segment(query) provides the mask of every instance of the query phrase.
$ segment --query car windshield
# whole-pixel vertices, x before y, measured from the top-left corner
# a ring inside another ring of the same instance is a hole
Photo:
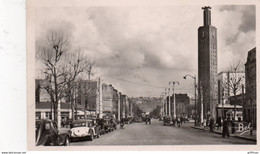
[[[72,124],[72,128],[77,127],[84,127],[89,126],[87,127],[91,126],[91,123],[87,121],[85,122],[80,122]]]

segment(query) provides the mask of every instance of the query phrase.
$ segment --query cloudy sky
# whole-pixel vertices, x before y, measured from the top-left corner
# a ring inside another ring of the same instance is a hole
[[[203,11],[200,6],[134,6],[128,7],[98,6],[96,7],[60,7],[37,8],[36,13],[36,40],[41,40],[49,29],[56,28],[62,28],[70,37],[72,43],[75,48],[79,47],[84,50],[86,54],[92,57],[97,62],[96,75],[93,79],[100,76],[103,82],[110,84],[123,93],[131,97],[140,96],[155,96],[159,97],[165,89],[164,87],[168,87],[170,81],[177,81],[181,84],[176,87],[176,93],[188,93],[192,98],[194,91],[193,84],[194,80],[192,78],[182,79],[185,74],[197,75],[198,69],[198,38],[197,33],[199,26],[203,26]],[[211,6],[212,19],[211,24],[217,28],[218,42],[218,72],[224,71],[234,62],[240,60],[245,62],[248,51],[255,47],[255,6]]]

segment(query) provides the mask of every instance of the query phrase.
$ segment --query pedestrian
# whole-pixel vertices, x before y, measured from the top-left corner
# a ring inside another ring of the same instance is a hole
[[[227,134],[227,137],[231,136],[229,134],[229,118],[227,119],[225,119],[223,123],[222,137],[225,137]]]
[[[177,123],[178,127],[180,127],[181,121],[180,117],[177,118]]]
[[[175,120],[175,118],[171,119],[173,120],[173,126],[175,127],[176,118]]]
[[[221,117],[218,117],[216,123],[217,123],[217,127],[218,131],[220,127],[221,129],[222,124],[221,121]]]
[[[64,116],[61,121],[61,126],[64,127],[65,123],[65,121]]]
[[[232,118],[231,125],[231,129],[233,135],[235,132],[235,124],[233,116]]]
[[[148,116],[149,124],[151,124],[151,118],[152,117]]]
[[[210,117],[209,123],[210,131],[213,131],[214,129],[214,118],[212,117]]]
[[[203,123],[204,129],[206,129],[207,123],[206,119],[204,119]]]

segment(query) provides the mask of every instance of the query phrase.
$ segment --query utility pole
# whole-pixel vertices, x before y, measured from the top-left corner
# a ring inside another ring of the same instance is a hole
[[[201,98],[201,120],[200,118],[202,124],[204,120],[204,119],[203,115],[204,117],[203,111],[204,113],[203,109],[204,111],[203,106],[204,102],[203,104],[204,99],[203,101],[204,97],[203,99],[203,90],[201,85],[200,84]]]
[[[99,90],[99,118],[102,118],[103,114],[102,116],[102,84],[100,79],[99,77],[98,82],[99,88],[98,86]]]
[[[170,88],[166,88],[165,91],[167,92],[168,96],[168,115],[171,116],[171,108],[170,95]],[[167,98],[167,97],[166,96],[166,98]]]
[[[176,100],[174,88],[175,84],[178,84],[179,86],[179,82],[177,81],[172,81],[174,82],[170,82],[169,83],[170,86],[171,84],[172,83],[173,87],[174,103],[174,118],[176,118],[176,114],[177,116],[176,111]]]
[[[224,87],[222,90],[222,119],[224,119]]]
[[[187,76],[189,76],[194,79],[194,84],[195,96],[194,94],[195,100],[195,124],[193,125],[197,126],[197,101],[196,88],[197,88],[196,81],[196,76],[192,76],[189,74],[186,75],[182,78],[186,79]]]
[[[162,92],[163,96],[164,112],[163,110],[165,116],[169,115],[167,113],[168,106],[167,108],[167,100],[166,101],[167,98],[166,96],[166,99],[164,99],[164,95],[165,97],[167,93],[166,92]]]
[[[245,113],[244,112],[244,84],[242,84],[242,113]],[[245,119],[245,118],[244,114],[243,115],[243,119]]]
[[[57,113],[57,120],[58,128],[61,128],[61,100],[58,100]]]
[[[120,97],[121,93],[119,91],[118,93],[118,120],[120,121],[121,120],[120,113]]]

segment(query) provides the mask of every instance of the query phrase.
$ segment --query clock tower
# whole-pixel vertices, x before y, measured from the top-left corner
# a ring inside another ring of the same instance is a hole
[[[200,120],[206,119],[210,116],[211,116],[215,119],[216,119],[216,115],[217,95],[217,29],[213,26],[211,24],[211,7],[207,6],[206,8],[206,6],[202,8],[203,10],[203,17],[204,25],[198,28],[198,84],[199,98],[198,103],[200,116]]]

